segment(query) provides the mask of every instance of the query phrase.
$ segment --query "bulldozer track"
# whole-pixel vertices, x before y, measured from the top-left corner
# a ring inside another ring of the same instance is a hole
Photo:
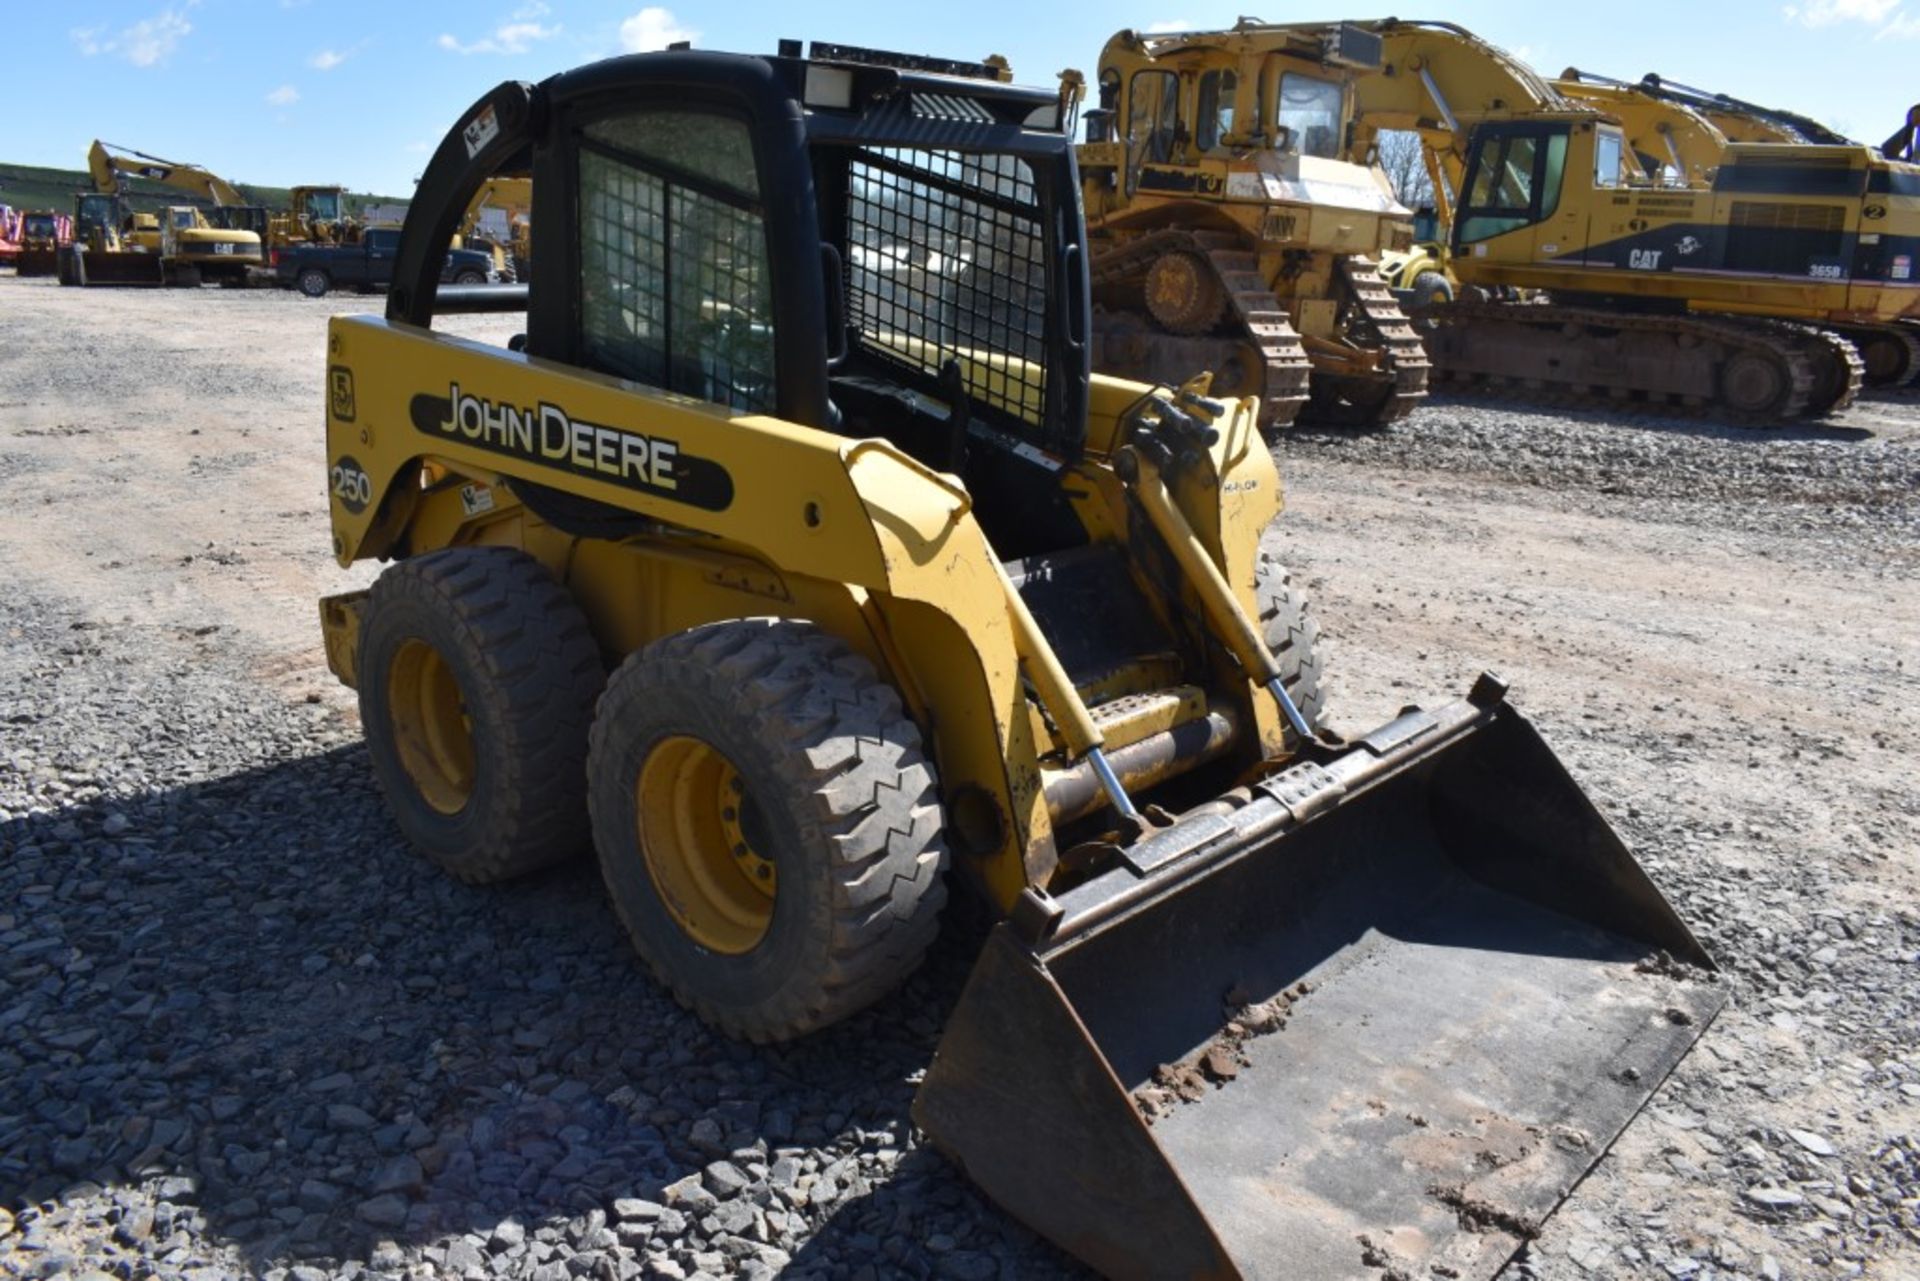
[[[1755,426],[1772,426],[1833,413],[1851,404],[1860,387],[1865,366],[1851,344],[1837,334],[1788,322],[1699,316],[1661,316],[1541,303],[1456,302],[1422,310],[1420,316],[1435,325],[1435,375],[1452,392],[1579,408],[1617,409],[1629,403],[1670,414],[1714,418]],[[1558,331],[1574,337],[1586,329],[1668,337],[1676,353],[1689,348],[1719,348],[1718,370],[1743,353],[1761,358],[1781,373],[1782,390],[1768,406],[1746,410],[1727,402],[1720,387],[1708,396],[1621,384],[1617,371],[1604,368],[1599,344],[1568,344],[1568,351],[1593,357],[1593,362],[1517,375],[1497,375],[1451,365],[1448,335],[1471,328],[1483,332],[1503,326],[1534,332]]]
[[[1147,267],[1164,252],[1190,251],[1207,262],[1224,287],[1240,330],[1258,351],[1264,374],[1261,384],[1261,424],[1273,429],[1293,422],[1308,399],[1311,365],[1299,336],[1259,269],[1257,256],[1232,232],[1161,231],[1093,255],[1091,282],[1094,287],[1121,284],[1144,277]],[[1232,344],[1222,343],[1220,364],[1232,356]]]
[[[1388,394],[1376,400],[1316,396],[1311,403],[1314,420],[1356,426],[1382,426],[1403,418],[1427,397],[1432,366],[1424,344],[1380,275],[1376,261],[1366,258],[1349,258],[1338,261],[1337,269],[1348,300],[1360,312],[1359,321],[1371,338],[1385,350],[1385,363],[1394,380]],[[1316,390],[1323,377],[1315,376]]]

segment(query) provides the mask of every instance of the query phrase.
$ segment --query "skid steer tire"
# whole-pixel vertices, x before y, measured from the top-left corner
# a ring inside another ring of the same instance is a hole
[[[1255,585],[1258,621],[1265,641],[1282,673],[1282,682],[1311,728],[1318,730],[1325,707],[1321,665],[1317,649],[1319,631],[1302,594],[1291,585],[1289,572],[1269,554],[1262,553],[1257,568]],[[1298,746],[1290,728],[1286,731],[1288,748]]]
[[[526,874],[576,855],[589,844],[585,770],[588,727],[605,671],[584,618],[565,590],[530,556],[510,548],[450,548],[413,557],[388,568],[373,585],[359,642],[360,710],[374,771],[402,833],[425,855],[459,881],[482,885]]]
[[[639,954],[678,1001],[727,1035],[762,1043],[791,1039],[846,1018],[895,988],[917,965],[936,934],[945,896],[941,805],[917,728],[871,665],[836,638],[808,624],[778,618],[718,622],[665,638],[631,655],[609,681],[593,723],[588,773],[595,842],[609,892]],[[730,824],[718,841],[698,839]]]

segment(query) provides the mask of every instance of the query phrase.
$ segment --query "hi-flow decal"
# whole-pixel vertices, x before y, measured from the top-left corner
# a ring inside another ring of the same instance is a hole
[[[549,468],[714,511],[724,510],[732,503],[733,483],[727,471],[713,460],[685,453],[677,440],[575,418],[562,407],[545,401],[530,409],[496,401],[463,390],[457,382],[450,385],[446,396],[421,393],[412,398],[409,417],[417,430],[429,436],[452,440]]]

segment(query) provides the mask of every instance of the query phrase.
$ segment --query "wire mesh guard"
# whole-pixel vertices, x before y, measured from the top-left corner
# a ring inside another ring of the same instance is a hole
[[[583,335],[588,359],[609,372],[753,413],[775,409],[774,355],[769,277],[762,220],[750,209],[592,150],[581,154],[581,259],[583,283]]]
[[[916,371],[939,375],[950,360],[958,364],[965,392],[975,402],[1040,426],[1046,403],[1045,328],[1046,324],[1045,227],[1030,168],[1018,157],[897,148],[857,150],[850,162],[848,214],[848,316],[867,351]]]

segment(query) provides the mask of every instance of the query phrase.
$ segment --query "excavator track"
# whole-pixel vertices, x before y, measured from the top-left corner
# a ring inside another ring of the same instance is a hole
[[[1810,418],[1823,418],[1846,409],[1855,402],[1865,383],[1866,364],[1855,344],[1844,335],[1831,330],[1799,325],[1782,325],[1786,328],[1798,330],[1812,340],[1816,385],[1816,392],[1804,416]]]
[[[1383,389],[1378,375],[1362,380],[1315,371],[1307,414],[1314,422],[1351,426],[1382,426],[1403,418],[1427,397],[1431,364],[1423,342],[1370,258],[1343,258],[1336,265],[1347,302],[1358,314],[1348,316],[1378,348],[1384,349],[1383,368],[1392,375],[1392,383]]]
[[[1212,368],[1218,375],[1251,357],[1259,377],[1247,379],[1247,392],[1258,386],[1262,426],[1272,429],[1292,423],[1308,400],[1311,366],[1301,339],[1258,268],[1257,256],[1233,233],[1166,230],[1094,254],[1090,278],[1094,290],[1141,281],[1152,262],[1164,253],[1186,251],[1206,261],[1222,285],[1241,336],[1185,338],[1158,332],[1128,336],[1128,320],[1136,330],[1154,323],[1148,316],[1118,318],[1110,311],[1096,317],[1110,368],[1154,381],[1176,381],[1202,368]],[[1215,382],[1218,394],[1246,394],[1236,387]],[[1151,354],[1128,349],[1151,346]]]
[[[1920,382],[1920,326],[1906,321],[1868,326],[1838,325],[1828,326],[1829,330],[1847,339],[1857,350],[1863,362],[1865,386],[1878,388],[1910,386]]]
[[[1429,342],[1437,379],[1452,392],[1585,408],[1616,409],[1633,404],[1659,413],[1715,418],[1753,426],[1772,426],[1833,413],[1851,404],[1860,387],[1864,364],[1845,338],[1805,326],[1774,321],[1698,316],[1662,316],[1542,303],[1458,302],[1425,309],[1418,315],[1434,325]]]

